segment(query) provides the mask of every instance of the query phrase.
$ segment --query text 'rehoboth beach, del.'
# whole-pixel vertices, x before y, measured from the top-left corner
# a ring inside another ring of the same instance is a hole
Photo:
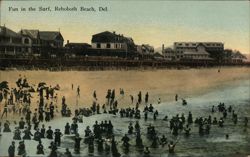
[[[8,9],[9,12],[37,12],[53,12],[51,11],[58,12],[78,12],[76,11],[83,12],[106,12],[110,9],[106,6],[101,6],[97,7],[91,6],[77,6],[72,7],[64,6],[57,6],[51,7],[53,6],[48,6],[30,7],[19,7],[9,6]]]

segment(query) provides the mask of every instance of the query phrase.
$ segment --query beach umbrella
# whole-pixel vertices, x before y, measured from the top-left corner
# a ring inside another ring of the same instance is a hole
[[[41,82],[38,84],[38,88],[39,88],[46,85],[46,83],[45,82]]]
[[[0,84],[0,90],[7,89],[5,90],[9,90],[8,83],[7,81],[2,81]]]

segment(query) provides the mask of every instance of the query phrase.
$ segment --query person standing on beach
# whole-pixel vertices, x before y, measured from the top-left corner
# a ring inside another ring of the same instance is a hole
[[[175,101],[178,101],[178,94],[176,94],[175,97]]]
[[[74,85],[72,83],[71,85],[71,89],[73,90],[74,89]]]
[[[5,104],[3,112],[1,118],[3,118],[4,114],[6,114],[6,118],[7,118],[8,108],[7,104]]]
[[[77,89],[77,96],[80,97],[80,86],[78,86]]]
[[[141,97],[141,90],[138,94],[138,102],[140,105],[142,100],[141,99],[142,95]]]
[[[130,96],[131,100],[131,104],[133,104],[134,97],[131,95]]]
[[[94,99],[97,100],[96,90],[95,92],[94,90],[93,95]]]
[[[145,103],[148,103],[148,99],[149,97],[148,91],[145,96]]]

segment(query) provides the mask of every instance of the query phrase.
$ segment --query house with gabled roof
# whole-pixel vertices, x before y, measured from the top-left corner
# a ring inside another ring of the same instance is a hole
[[[23,46],[22,51],[26,53],[38,54],[45,53],[51,53],[55,49],[62,48],[64,40],[63,37],[60,32],[56,31],[45,31],[33,30],[23,29],[18,33],[22,36],[22,40]]]
[[[231,59],[232,63],[240,63],[244,62],[245,59],[246,61],[247,57],[246,56],[242,54],[238,51],[236,53],[235,51],[232,55]]]
[[[236,50],[226,49],[225,48],[224,55],[224,60],[222,60],[226,63],[243,63],[246,59],[247,61],[247,57],[240,52]]]
[[[0,54],[11,55],[13,55],[20,54],[22,49],[22,36],[19,34],[4,26],[0,26]]]
[[[44,45],[44,44],[52,47],[53,48],[61,48],[63,47],[64,39],[62,35],[59,31],[42,31],[38,32],[40,33],[41,44]]]
[[[220,42],[174,42],[174,50],[176,54],[176,60],[181,60],[179,59],[185,58],[185,54],[189,54],[191,55],[191,53],[187,53],[191,51],[192,51],[192,53],[196,51],[197,52],[199,52],[199,54],[196,54],[196,56],[206,56],[206,53],[208,53],[210,57],[217,60],[221,59],[223,54],[224,48],[224,43]],[[203,49],[202,52],[198,49]],[[194,56],[195,54],[192,54]],[[204,54],[201,54],[202,53]]]
[[[99,33],[95,34],[92,36],[91,45],[91,49],[89,50],[90,54],[88,55],[105,56],[128,57],[133,56],[136,52],[136,46],[132,38],[123,36],[123,34],[116,34],[116,32],[113,32],[106,31]]]
[[[116,34],[116,32],[113,32],[105,31],[100,33],[99,33],[92,36],[92,40],[91,41],[93,50],[94,49],[118,49],[128,51],[135,50],[135,45],[133,39],[130,37],[126,37],[122,35],[124,34]]]
[[[40,47],[41,47],[40,43],[40,39],[39,30],[33,30],[23,29],[18,33],[21,34],[22,38],[23,47],[22,50],[23,52],[37,54],[35,53],[40,53]]]

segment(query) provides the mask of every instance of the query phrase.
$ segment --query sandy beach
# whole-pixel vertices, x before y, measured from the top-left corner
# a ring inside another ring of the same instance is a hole
[[[76,104],[76,97],[77,93],[76,91],[78,84],[80,87],[80,93],[79,106],[85,107],[91,105],[93,101],[93,91],[96,90],[98,99],[98,103],[102,104],[106,101],[105,97],[108,89],[115,89],[116,91],[117,99],[119,99],[119,105],[123,106],[127,106],[131,104],[129,95],[133,95],[136,101],[138,92],[142,90],[143,100],[146,92],[149,92],[149,103],[156,103],[159,97],[163,103],[174,100],[175,93],[177,94],[182,98],[186,98],[197,95],[203,94],[207,92],[224,86],[231,85],[243,80],[250,78],[250,68],[240,67],[222,67],[219,74],[217,68],[201,69],[175,70],[133,71],[135,70],[127,71],[60,71],[56,72],[44,71],[0,71],[0,82],[5,80],[9,82],[10,87],[16,87],[15,83],[20,74],[27,77],[29,83],[36,85],[40,82],[46,82],[48,86],[50,85],[54,86],[58,84],[60,85],[61,89],[58,93],[59,102],[61,102],[62,95],[66,97],[67,104],[73,106]],[[119,88],[123,88],[125,92],[125,98],[119,98]],[[71,89],[71,84],[74,84],[74,90]],[[33,103],[36,103],[36,99],[33,99]]]

